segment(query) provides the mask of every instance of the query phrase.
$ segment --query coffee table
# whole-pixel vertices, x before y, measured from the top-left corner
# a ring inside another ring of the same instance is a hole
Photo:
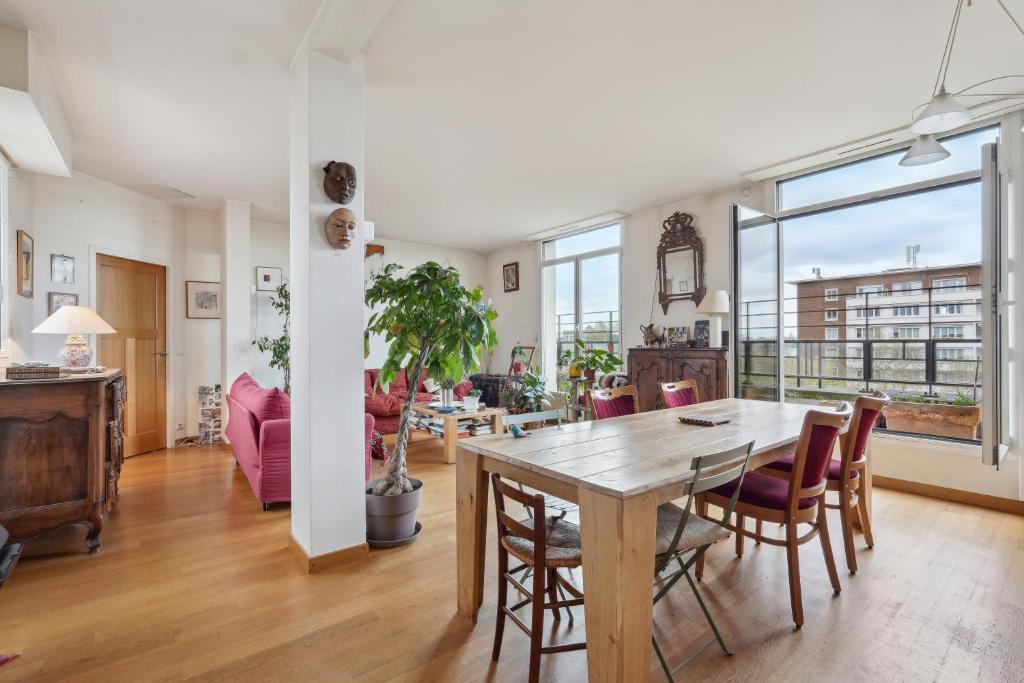
[[[466,419],[490,419],[493,433],[498,434],[502,433],[501,416],[505,414],[504,409],[483,407],[474,412],[467,412],[461,409],[451,413],[443,413],[436,410],[427,403],[413,403],[412,412],[443,419],[444,449],[444,459],[447,464],[454,464],[456,460],[456,454],[458,442],[458,421]]]

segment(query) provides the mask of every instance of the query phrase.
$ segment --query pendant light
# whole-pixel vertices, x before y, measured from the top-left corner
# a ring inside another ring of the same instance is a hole
[[[906,167],[924,165],[938,162],[950,157],[950,152],[943,147],[932,135],[920,135],[900,160],[899,165]]]
[[[920,135],[931,135],[949,131],[969,123],[972,117],[969,111],[951,95],[945,89],[944,84],[928,105],[914,121],[911,127],[912,131]]]

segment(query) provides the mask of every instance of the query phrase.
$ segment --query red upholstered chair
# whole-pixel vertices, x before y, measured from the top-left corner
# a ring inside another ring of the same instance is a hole
[[[665,406],[669,408],[683,407],[699,403],[700,401],[699,393],[696,381],[691,379],[659,384]]]
[[[817,535],[820,540],[827,570],[834,591],[837,595],[841,589],[829,538],[824,502],[828,467],[840,431],[852,414],[852,409],[848,403],[840,402],[835,411],[812,410],[806,414],[791,470],[785,480],[758,472],[748,472],[740,485],[738,480],[726,483],[702,495],[698,502],[698,513],[706,518],[709,503],[725,509],[736,487],[740,486],[739,498],[735,505],[736,521],[730,529],[736,532],[736,554],[742,556],[744,535],[758,542],[785,547],[787,551],[792,615],[796,626],[801,627],[804,621],[799,570],[799,546]],[[744,523],[745,517],[781,524],[787,529],[784,541],[746,530]],[[798,535],[798,524],[809,523],[812,529],[803,536]],[[703,561],[697,564],[697,577],[702,575]]]
[[[591,402],[591,409],[595,419],[603,419],[639,413],[637,389],[633,384],[610,389],[591,389],[589,393]]]
[[[826,504],[827,509],[839,509],[843,535],[844,545],[848,568],[852,575],[858,570],[854,545],[853,514],[858,515],[867,546],[871,549],[874,545],[869,515],[858,494],[867,462],[867,445],[879,414],[890,399],[886,394],[877,391],[871,396],[861,396],[856,401],[848,431],[841,436],[841,459],[829,461],[826,490],[838,492],[839,504]],[[794,456],[788,456],[765,466],[761,471],[782,478],[788,477],[794,465]]]

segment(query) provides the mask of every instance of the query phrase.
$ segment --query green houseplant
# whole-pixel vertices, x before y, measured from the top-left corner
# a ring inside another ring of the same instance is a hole
[[[525,370],[517,375],[508,379],[502,392],[503,403],[508,408],[510,413],[517,414],[537,412],[542,409],[543,404],[551,400],[551,394],[546,390],[544,378],[529,370]]]
[[[459,270],[430,261],[401,274],[399,264],[389,264],[373,277],[365,295],[365,303],[375,311],[369,318],[364,335],[365,352],[369,353],[370,334],[383,335],[388,346],[387,356],[377,378],[377,386],[390,384],[402,369],[411,383],[401,413],[395,445],[387,474],[383,478],[373,481],[367,493],[368,515],[368,537],[373,540],[370,527],[370,506],[378,507],[381,498],[399,498],[415,492],[418,496],[421,484],[408,477],[406,459],[411,408],[415,398],[414,385],[425,368],[434,379],[461,378],[479,365],[479,351],[493,348],[498,343],[491,323],[496,316],[494,309],[482,301],[482,288],[468,290],[461,284]]]
[[[584,373],[588,379],[594,379],[597,371],[607,373],[615,371],[622,366],[623,361],[608,350],[588,348],[582,339],[577,338],[574,343],[578,350],[575,356],[568,360],[569,370],[575,369]]]
[[[271,356],[269,367],[281,369],[284,375],[284,392],[290,395],[290,336],[289,332],[290,318],[290,294],[287,282],[283,282],[275,291],[276,298],[271,299],[271,306],[284,318],[282,336],[275,338],[267,336],[260,337],[251,343],[263,353],[269,352]]]

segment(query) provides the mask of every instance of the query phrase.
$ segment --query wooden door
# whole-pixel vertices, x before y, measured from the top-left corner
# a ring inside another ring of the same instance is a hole
[[[116,330],[116,334],[99,336],[98,364],[124,370],[127,392],[124,420],[124,455],[131,456],[166,447],[166,314],[165,307],[166,269],[162,266],[99,254],[97,258],[97,313]]]

